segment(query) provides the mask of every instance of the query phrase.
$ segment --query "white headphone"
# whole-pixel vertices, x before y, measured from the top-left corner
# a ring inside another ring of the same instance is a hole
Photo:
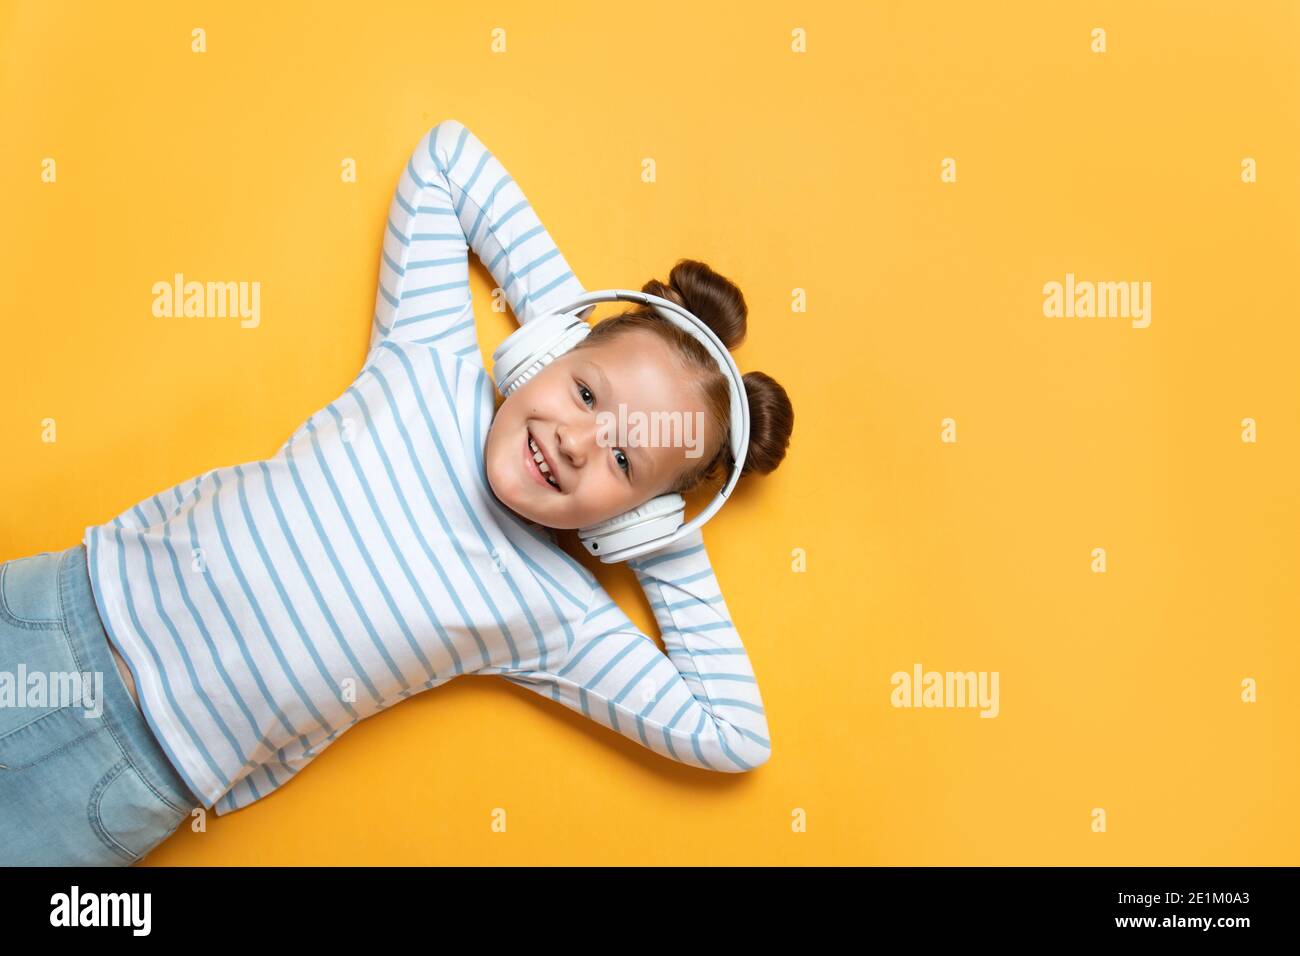
[[[729,441],[734,463],[726,484],[703,510],[684,525],[685,499],[678,493],[660,495],[632,510],[595,525],[577,529],[579,538],[588,551],[605,563],[621,562],[663,549],[703,525],[725,502],[740,476],[749,444],[750,412],[741,374],[725,345],[703,321],[676,303],[651,294],[621,289],[588,292],[564,308],[535,317],[507,337],[493,353],[493,371],[496,388],[504,398],[557,358],[574,347],[592,331],[586,318],[599,302],[626,300],[653,307],[659,315],[690,333],[706,347],[728,379],[730,395]]]

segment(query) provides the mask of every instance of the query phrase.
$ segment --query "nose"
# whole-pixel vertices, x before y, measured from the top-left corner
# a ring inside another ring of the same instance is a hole
[[[582,468],[588,454],[594,446],[596,438],[595,429],[584,424],[571,424],[556,428],[556,442],[561,454],[565,457],[573,468]]]

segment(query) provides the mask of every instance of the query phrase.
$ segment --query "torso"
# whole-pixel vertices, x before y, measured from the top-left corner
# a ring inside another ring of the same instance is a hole
[[[127,665],[110,640],[108,642],[110,650],[125,684],[138,710],[139,708],[139,702],[133,678]]]

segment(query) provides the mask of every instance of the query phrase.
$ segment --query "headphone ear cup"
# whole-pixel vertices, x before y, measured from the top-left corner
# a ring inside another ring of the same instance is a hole
[[[675,533],[683,523],[686,501],[680,494],[670,493],[658,496],[633,509],[594,525],[578,529],[578,537],[588,552],[602,558],[606,563],[622,559],[615,556],[617,552],[644,545]]]
[[[504,397],[526,382],[561,355],[570,350],[589,334],[591,327],[583,318],[565,313],[549,313],[534,318],[507,337],[493,352],[493,377],[498,392]]]

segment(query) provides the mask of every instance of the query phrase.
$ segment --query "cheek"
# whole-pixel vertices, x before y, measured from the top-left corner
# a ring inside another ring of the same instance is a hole
[[[530,405],[546,402],[558,392],[562,393],[564,380],[561,374],[561,370],[552,365],[545,368],[514,392],[509,401]]]
[[[599,501],[601,508],[617,508],[627,511],[639,503],[636,495],[624,480],[607,473],[600,480],[593,483],[597,490],[593,497]]]
[[[510,421],[499,416],[493,422],[487,434],[483,453],[486,471],[490,479],[497,483],[509,476],[507,455],[508,451],[506,437],[509,431]]]

